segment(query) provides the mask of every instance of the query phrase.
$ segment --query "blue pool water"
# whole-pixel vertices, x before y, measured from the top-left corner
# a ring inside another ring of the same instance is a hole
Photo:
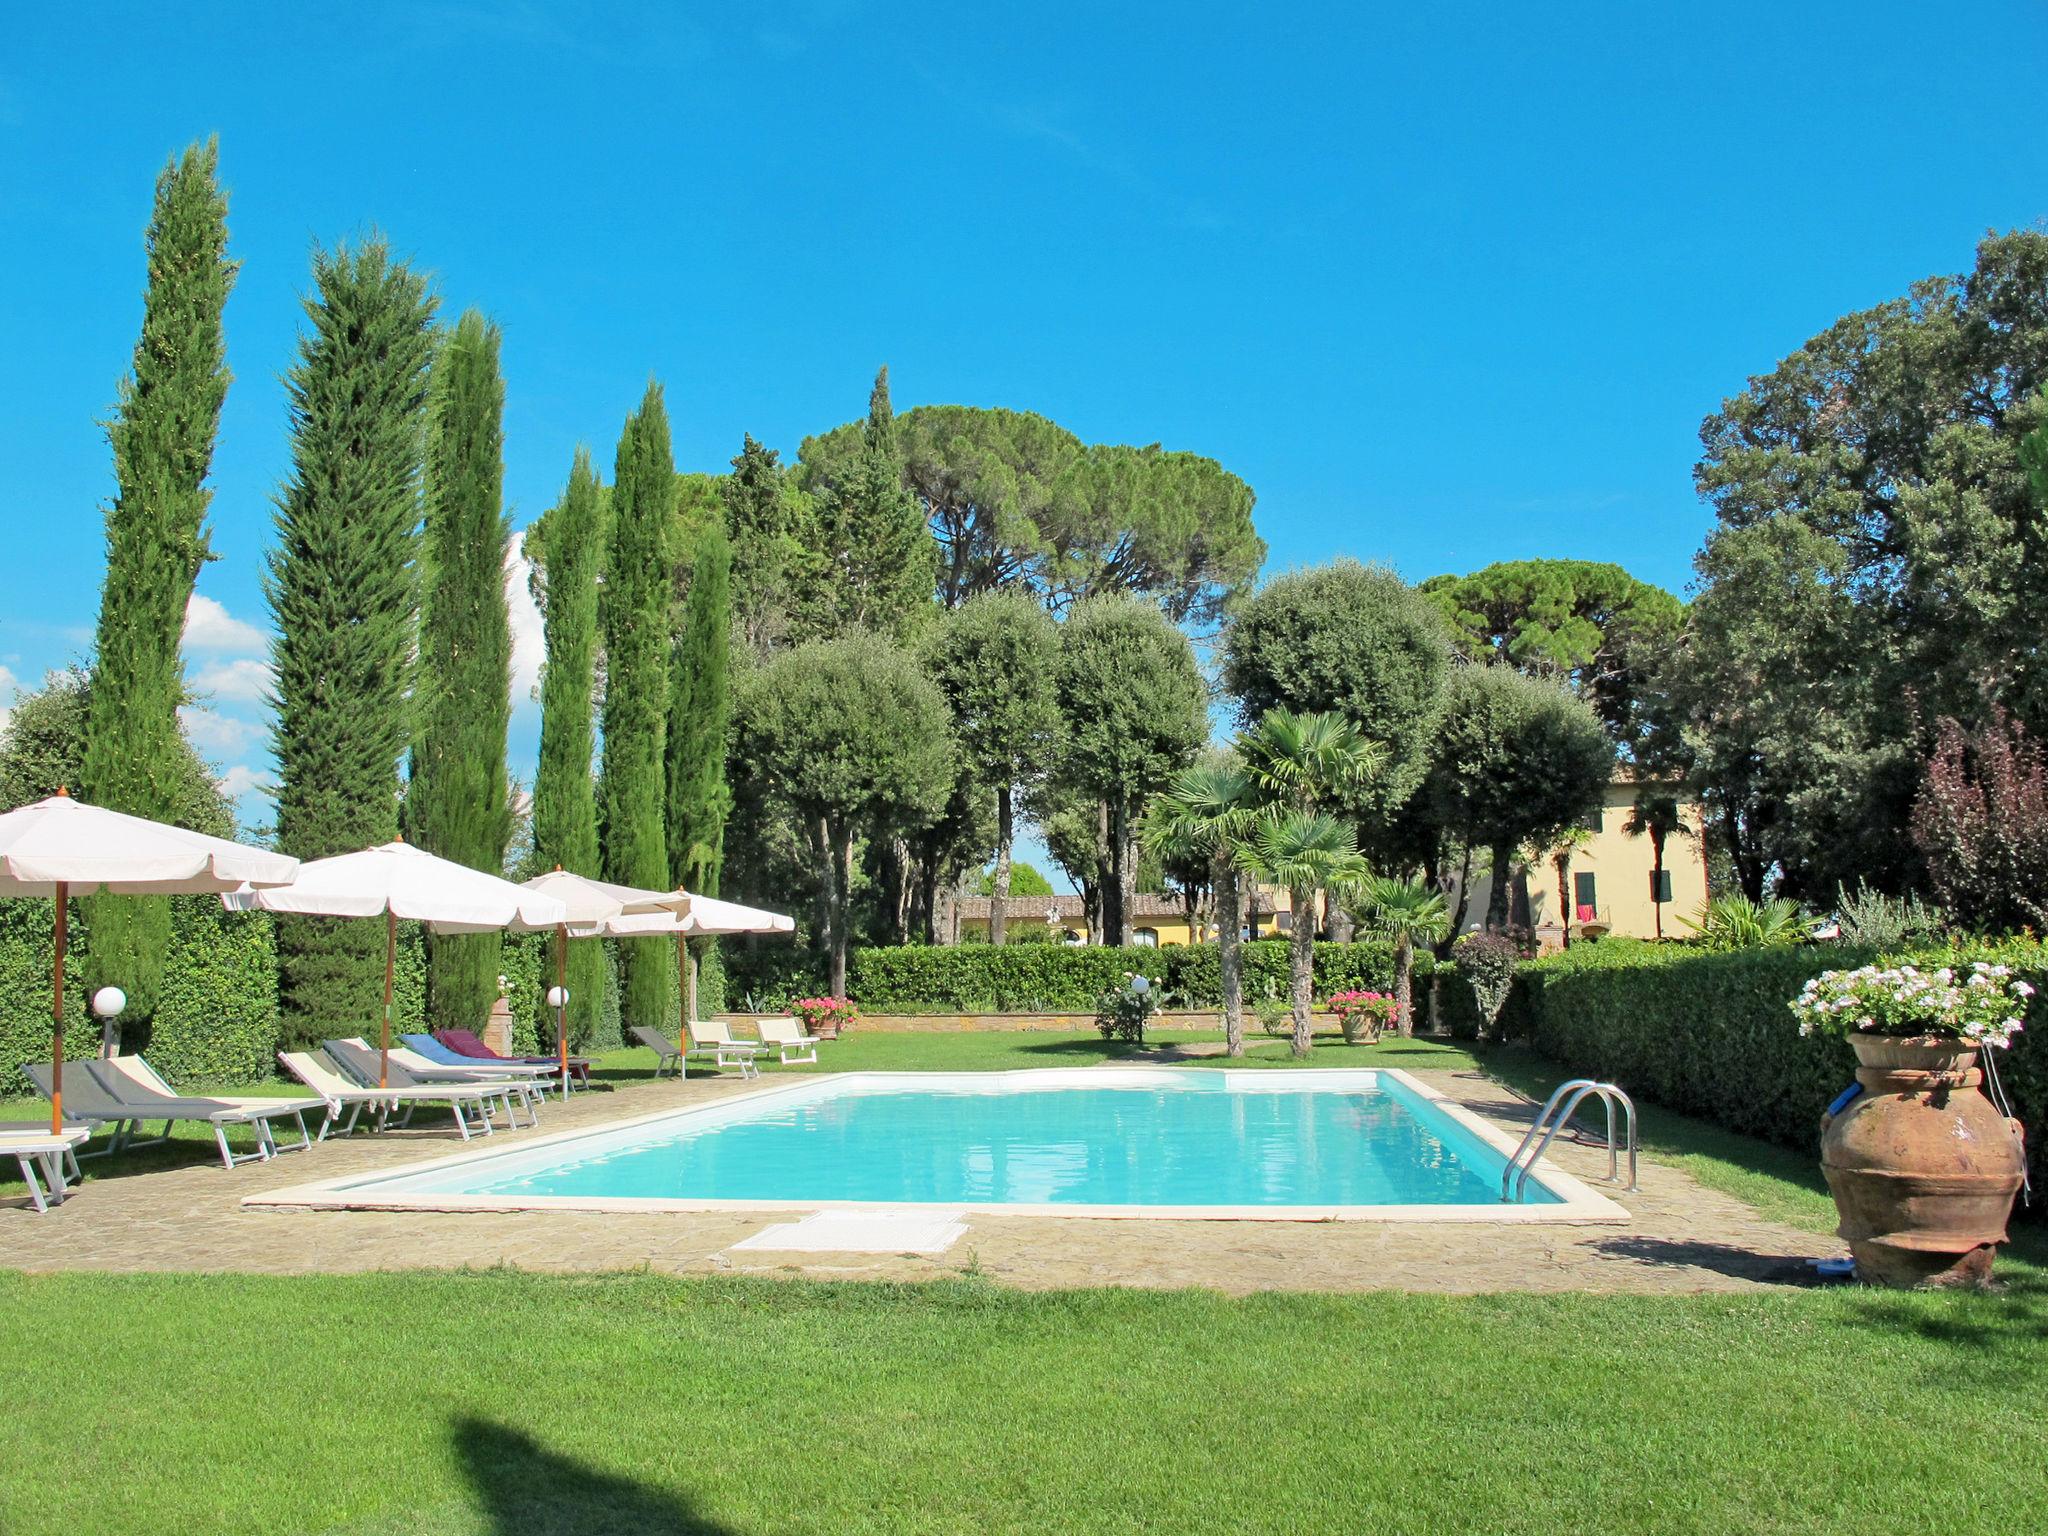
[[[381,1178],[350,1186],[353,1193],[754,1200],[1106,1205],[1353,1206],[1498,1204],[1504,1157],[1424,1097],[1383,1074],[1293,1086],[1264,1073],[1184,1071],[1102,1086],[1046,1086],[1044,1073],[1008,1080],[972,1074],[811,1079],[787,1090],[523,1152],[512,1151],[425,1173]],[[1559,1197],[1532,1178],[1525,1204],[1557,1203]]]

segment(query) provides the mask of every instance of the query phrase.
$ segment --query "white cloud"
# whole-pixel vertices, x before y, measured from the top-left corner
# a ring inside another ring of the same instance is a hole
[[[263,655],[268,651],[268,636],[255,625],[235,617],[219,602],[194,592],[188,601],[183,637],[184,645],[195,650],[248,655]]]
[[[524,530],[514,534],[507,547],[505,563],[505,594],[510,618],[512,690],[514,707],[531,698],[538,684],[545,651],[543,618],[532,598],[528,582],[531,565],[523,553]]]
[[[276,779],[268,770],[255,768],[245,764],[238,764],[228,769],[215,783],[218,790],[231,800],[238,800],[252,792],[267,796],[273,794],[276,788]]]
[[[12,705],[18,693],[19,683],[14,673],[6,665],[0,665],[0,733],[5,731],[11,719]]]
[[[264,661],[247,658],[204,663],[189,679],[189,685],[194,694],[220,699],[260,703],[270,687],[272,679],[271,667]]]
[[[268,734],[266,726],[201,707],[188,705],[180,708],[179,713],[185,735],[201,753],[218,758],[231,758],[239,755],[248,747],[262,742]]]

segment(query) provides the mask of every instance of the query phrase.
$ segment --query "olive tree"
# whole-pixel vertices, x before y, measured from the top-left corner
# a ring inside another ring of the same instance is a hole
[[[1276,707],[1302,713],[1337,712],[1383,754],[1378,770],[1333,804],[1360,818],[1367,854],[1381,855],[1389,822],[1421,785],[1429,769],[1431,730],[1442,712],[1453,645],[1434,603],[1386,568],[1343,560],[1279,576],[1245,602],[1226,637],[1222,681],[1239,702],[1245,724],[1255,723]]]
[[[795,815],[819,860],[832,995],[845,996],[854,841],[859,836],[899,835],[927,826],[943,812],[953,785],[955,746],[943,697],[935,685],[900,648],[872,634],[854,633],[785,651],[747,676],[741,691],[735,773],[751,776],[762,793]]]
[[[994,591],[978,596],[945,616],[928,643],[925,664],[950,706],[956,735],[976,779],[994,789],[997,824],[989,942],[1004,943],[1017,795],[1049,772],[1059,740],[1060,718],[1055,688],[1060,650],[1059,628],[1039,604],[1020,592]]]
[[[1194,759],[1207,734],[1206,693],[1189,641],[1155,606],[1133,597],[1112,595],[1076,603],[1062,627],[1056,694],[1067,731],[1058,762],[1060,778],[1098,801],[1105,867],[1099,880],[1106,920],[1092,932],[1097,942],[1130,943],[1136,880],[1134,824],[1139,807]]]

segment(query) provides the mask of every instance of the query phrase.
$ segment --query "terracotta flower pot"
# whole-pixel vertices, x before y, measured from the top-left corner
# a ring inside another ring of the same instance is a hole
[[[1996,1245],[2007,1240],[2007,1220],[2025,1168],[2021,1126],[2002,1115],[1979,1090],[1978,1050],[1950,1037],[1851,1036],[1860,1065],[1856,1077],[1864,1090],[1837,1115],[1823,1117],[1822,1166],[1840,1216],[1838,1234],[1849,1242],[1861,1279],[1894,1287],[1987,1285]]]

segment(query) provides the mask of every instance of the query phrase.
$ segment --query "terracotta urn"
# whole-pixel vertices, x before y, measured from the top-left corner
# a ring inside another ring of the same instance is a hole
[[[501,995],[494,1002],[482,1033],[483,1041],[488,1048],[502,1055],[513,1054],[514,1021],[510,1001]]]
[[[1849,1040],[1858,1057],[1857,1079],[1863,1090],[1837,1114],[1823,1115],[1822,1163],[1840,1218],[1838,1234],[1850,1243],[1861,1279],[1894,1287],[1982,1286],[1989,1283],[1995,1246],[2007,1240],[2007,1220],[2025,1168],[2021,1125],[2008,1119],[1980,1092],[1979,1050],[1951,1037],[1856,1035]]]

